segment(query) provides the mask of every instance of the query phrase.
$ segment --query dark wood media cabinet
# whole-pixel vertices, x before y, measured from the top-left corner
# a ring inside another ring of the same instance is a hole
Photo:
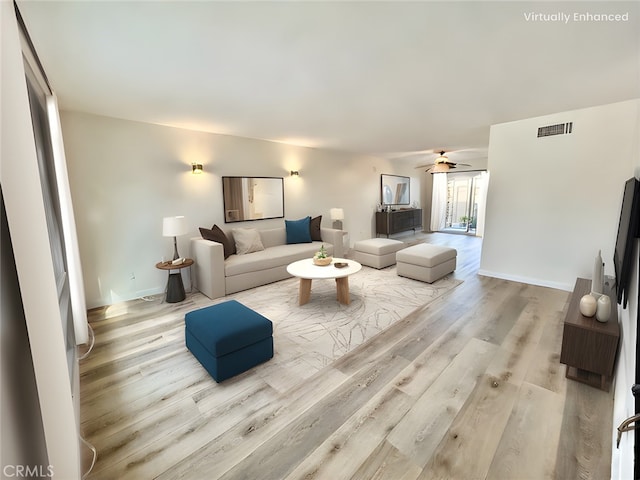
[[[591,280],[578,278],[575,285],[566,314],[564,324],[560,362],[566,364],[566,377],[609,392],[613,376],[620,334],[615,296],[610,287],[605,287],[605,293],[609,295],[612,300],[610,319],[604,323],[597,321],[595,317],[586,317],[582,315],[579,308],[580,300],[584,295],[589,293],[591,288]]]
[[[407,208],[388,212],[376,212],[376,234],[383,234],[387,236],[400,232],[411,230],[415,230],[422,227],[422,209]]]

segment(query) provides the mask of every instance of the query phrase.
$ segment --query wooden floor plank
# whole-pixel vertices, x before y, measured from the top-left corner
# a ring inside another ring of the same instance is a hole
[[[567,381],[566,396],[562,420],[562,433],[558,447],[555,475],[556,478],[609,478],[611,467],[611,433],[613,429],[613,396],[611,392],[606,392],[575,381]]]
[[[386,361],[362,370],[345,382],[329,396],[326,396],[315,404],[271,438],[269,442],[262,445],[220,478],[231,479],[240,477],[253,478],[285,478],[305,458],[317,448],[374,395],[381,391],[409,362],[400,356],[389,356]]]
[[[486,373],[504,381],[508,381],[519,387],[522,383],[534,360],[537,348],[545,323],[541,321],[537,306],[529,301],[526,308],[521,311],[513,326],[501,343],[498,351],[494,360],[489,366]]]
[[[541,300],[539,303],[542,309],[540,318],[545,320],[542,333],[534,354],[536,361],[531,363],[524,380],[557,393],[564,393],[566,387],[565,366],[559,363],[564,323],[564,311],[569,298],[568,292],[549,289],[544,289],[544,296],[551,300]],[[564,307],[560,310],[557,306],[566,299]]]
[[[446,434],[457,415],[474,389],[477,381],[482,375],[498,348],[496,345],[472,338],[437,379],[415,403],[411,409],[389,434],[388,441],[416,464],[424,467]]]
[[[350,379],[337,370],[329,368],[322,371],[321,375],[315,376],[308,382],[303,383],[280,397],[275,401],[259,410],[228,430],[221,436],[214,438],[195,452],[174,465],[156,478],[160,480],[169,480],[201,478],[221,478],[225,473],[244,460],[262,445],[269,442],[285,428],[327,396],[333,396],[335,391]],[[275,447],[278,449],[283,445],[279,444]]]
[[[198,368],[193,368],[184,372],[181,376],[165,380],[163,375],[159,374],[138,382],[134,385],[118,391],[112,391],[108,394],[82,403],[85,408],[82,417],[82,425],[86,434],[90,434],[97,429],[103,430],[111,426],[119,426],[124,419],[143,416],[149,413],[152,409],[169,407],[173,402],[179,402],[182,397],[192,395],[206,386],[210,380],[205,370]]]
[[[403,455],[392,445],[387,441],[383,441],[378,446],[362,464],[358,470],[352,475],[351,480],[416,480],[422,469],[410,461],[407,457]]]
[[[422,480],[437,478],[455,478],[465,479],[486,478],[490,466],[517,398],[518,388],[510,383],[488,375],[483,375],[477,384],[465,405],[455,419],[447,433],[436,449],[418,478]]]
[[[392,428],[396,425],[414,403],[406,394],[390,386],[375,395],[349,418],[317,448],[302,461],[286,478],[292,480],[303,478],[307,480],[348,478],[356,474],[359,468],[376,449]]]
[[[533,480],[553,479],[555,467],[558,441],[560,437],[564,404],[563,396],[532,384],[524,384],[520,390],[518,398],[503,434],[488,472],[487,478]]]
[[[460,352],[474,334],[478,336],[486,329],[493,328],[490,317],[479,312],[487,310],[492,311],[499,309],[499,305],[511,294],[509,288],[497,288],[486,295],[487,298],[479,299],[482,309],[477,310],[465,308],[461,311],[457,310],[457,306],[451,307],[450,303],[445,299],[446,305],[443,314],[446,318],[457,318],[456,322],[450,322],[449,328],[441,335],[418,356],[412,362],[396,383],[397,387],[417,398],[424,393],[431,384],[454,359]],[[457,291],[451,295],[457,295]]]
[[[115,452],[104,451],[103,455],[110,455],[103,460],[110,476],[123,480],[131,479],[154,478],[169,469],[184,458],[190,456],[213,439],[219,437],[264,406],[274,401],[277,393],[265,384],[260,388],[245,389],[235,395],[229,390],[226,399],[222,393],[216,402],[208,395],[193,400],[182,409],[177,405],[171,408],[171,416],[166,415],[166,410],[151,410],[155,413],[132,425],[132,428],[122,431],[107,440],[111,443],[124,447]],[[125,432],[133,430],[139,433],[133,438],[123,438]],[[132,454],[124,456],[122,450]]]

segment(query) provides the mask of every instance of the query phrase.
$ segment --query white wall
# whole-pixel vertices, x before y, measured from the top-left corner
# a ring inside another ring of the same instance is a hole
[[[639,99],[625,102],[577,110],[491,126],[488,167],[491,177],[488,191],[486,223],[481,262],[481,274],[571,290],[577,276],[590,278],[596,253],[601,249],[607,275],[614,275],[612,261],[624,181],[632,176],[640,154],[637,147]],[[573,134],[536,139],[538,127],[573,121]]]
[[[83,267],[88,308],[96,307],[164,291],[167,273],[153,267],[163,258],[172,258],[172,240],[161,236],[162,217],[174,215],[186,215],[191,232],[177,241],[180,255],[189,256],[189,238],[198,235],[198,226],[211,227],[215,222],[223,228],[237,225],[264,228],[283,225],[282,219],[230,224],[224,224],[221,176],[229,175],[275,176],[285,178],[285,219],[296,219],[308,215],[323,215],[322,226],[332,226],[328,211],[333,207],[342,207],[345,213],[344,230],[348,231],[350,242],[373,236],[375,205],[380,202],[380,173],[412,175],[411,200],[420,200],[420,185],[416,170],[402,172],[383,159],[338,152],[298,147],[277,143],[134,122],[74,112],[62,112],[61,118]],[[203,175],[192,175],[190,165],[195,162],[204,164]],[[300,177],[289,177],[290,170],[300,170]]]
[[[633,267],[629,289],[627,309],[618,306],[619,320],[621,332],[618,361],[615,369],[614,402],[612,444],[616,441],[617,433],[616,429],[625,419],[636,414],[635,400],[631,391],[631,387],[636,381],[636,366],[637,326],[640,319],[639,303],[640,273],[640,240],[635,240]],[[633,478],[634,469],[634,432],[629,432],[622,435],[619,448],[612,448],[612,460],[611,479],[617,479]],[[640,179],[640,158],[636,158],[635,177]],[[636,132],[636,151],[640,151],[640,127]],[[640,108],[638,114],[640,124]]]
[[[640,243],[637,239],[634,260],[635,267],[632,273],[627,309],[623,309],[618,305],[619,320],[621,332],[618,361],[615,369],[614,402],[612,444],[616,441],[617,433],[616,428],[627,418],[636,414],[635,401],[630,388],[636,381],[636,345],[637,339],[638,307],[638,264],[640,257]],[[612,448],[612,479],[620,479],[633,478],[634,464],[634,431],[623,434],[619,448]],[[640,179],[640,165],[637,172]]]
[[[0,370],[0,408],[2,448],[0,478],[4,479],[15,472],[14,467],[19,465],[42,466],[48,467],[49,463],[48,459],[37,387],[25,318],[11,243],[3,204],[1,213],[0,248],[0,323],[2,334]]]

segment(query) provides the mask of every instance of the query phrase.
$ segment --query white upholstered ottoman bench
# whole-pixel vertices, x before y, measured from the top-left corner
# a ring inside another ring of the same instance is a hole
[[[430,283],[434,282],[455,270],[457,253],[456,249],[449,247],[433,245],[423,243],[406,248],[396,253],[397,271],[398,275]]]
[[[373,239],[361,240],[354,243],[354,259],[360,263],[378,269],[384,268],[392,265],[396,263],[396,253],[406,245],[401,241],[385,238],[371,238]]]

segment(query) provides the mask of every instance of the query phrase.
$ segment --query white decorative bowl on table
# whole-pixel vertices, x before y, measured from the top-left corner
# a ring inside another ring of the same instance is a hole
[[[322,266],[326,266],[330,265],[333,259],[331,256],[322,258],[313,257],[313,262],[315,265]]]

